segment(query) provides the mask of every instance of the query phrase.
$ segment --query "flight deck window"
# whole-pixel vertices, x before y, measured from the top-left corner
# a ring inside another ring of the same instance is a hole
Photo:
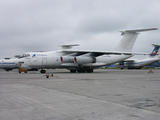
[[[19,58],[23,58],[28,57],[31,55],[29,54],[24,54]]]

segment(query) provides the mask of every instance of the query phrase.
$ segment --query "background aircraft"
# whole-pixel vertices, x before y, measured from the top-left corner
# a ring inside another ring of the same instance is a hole
[[[157,53],[158,53],[160,45],[152,44],[154,47],[153,51],[152,52],[148,58],[138,60],[136,59],[131,59],[125,60],[115,64],[115,66],[121,68],[121,69],[125,68],[132,69],[140,69],[144,66],[150,65],[151,64],[155,62],[158,62],[160,59],[160,58]]]
[[[14,69],[17,69],[18,67],[15,63],[15,59],[17,58],[3,58],[5,59],[0,59],[0,69],[3,69],[7,71]]]
[[[94,71],[92,70],[103,66],[105,66],[110,65],[126,59],[133,56],[133,53],[131,52],[136,39],[139,33],[137,32],[140,32],[152,30],[157,30],[157,28],[153,28],[149,29],[143,29],[133,30],[119,31],[123,34],[120,34],[123,36],[121,40],[115,49],[115,51],[99,51],[79,50],[68,50],[73,46],[78,46],[76,45],[64,45],[60,46],[64,49],[58,51],[42,52],[30,52],[26,53],[20,58],[16,61],[16,64],[20,67],[27,70],[32,69],[41,69],[40,73],[44,73],[47,72],[43,69],[47,69],[52,68],[52,69],[57,68],[64,68],[69,69],[71,73],[80,72],[86,72],[90,73]]]

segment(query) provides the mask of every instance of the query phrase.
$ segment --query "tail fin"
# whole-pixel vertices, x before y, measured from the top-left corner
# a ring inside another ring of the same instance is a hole
[[[138,32],[148,31],[153,30],[159,30],[156,28],[152,28],[148,29],[141,29],[133,30],[119,31],[123,34],[120,34],[124,36],[123,37],[115,49],[115,51],[116,51],[131,52],[134,44],[139,33]]]
[[[159,54],[156,53],[158,53],[160,45],[152,44],[154,47],[154,48],[151,54],[150,53],[150,57],[152,57]]]

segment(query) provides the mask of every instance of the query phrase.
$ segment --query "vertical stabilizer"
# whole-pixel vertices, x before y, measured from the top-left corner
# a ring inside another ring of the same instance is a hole
[[[123,37],[115,49],[115,51],[116,51],[131,52],[134,44],[139,33],[138,32],[148,31],[153,30],[159,30],[156,28],[153,28],[149,29],[141,29],[133,30],[119,31],[123,34],[120,34],[124,36]]]

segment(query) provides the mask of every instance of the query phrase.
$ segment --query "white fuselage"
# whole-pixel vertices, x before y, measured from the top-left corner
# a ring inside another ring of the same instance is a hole
[[[141,60],[137,60],[133,63],[132,64],[128,63],[125,63],[126,66],[132,66],[137,67],[141,67],[151,64],[160,60],[159,58],[148,58]]]
[[[46,69],[63,68],[68,68],[68,69],[71,67],[66,67],[63,62],[62,63],[60,59],[62,55],[63,56],[65,55],[60,51],[52,51],[50,52],[33,52],[25,53],[29,55],[28,56],[20,58],[17,61],[17,65],[22,68],[25,69],[29,70],[30,69]],[[101,55],[103,56],[96,57],[96,63],[90,63],[82,64],[82,66],[90,66],[90,68],[94,68],[92,69],[98,68],[102,66],[110,65],[117,62],[124,60],[132,56],[133,55]],[[71,66],[78,66],[78,64],[73,62],[72,64],[71,62]],[[97,64],[96,65],[96,66],[93,65]],[[22,64],[19,64],[20,63]]]
[[[38,69],[49,68],[56,68],[60,67],[61,63],[58,55],[56,51],[51,51],[53,52],[33,52],[27,53],[25,53],[30,55],[28,56],[23,58],[19,58],[19,60],[17,61],[21,62],[21,63],[20,67],[28,70],[30,69],[34,69],[34,68]],[[36,56],[33,56],[34,55]]]
[[[145,59],[138,60],[134,60],[134,62],[126,62],[128,61],[124,62],[124,64],[123,65],[119,65],[119,63],[115,65],[122,68],[141,68],[141,67],[149,65],[155,62],[158,62],[160,59],[158,56],[156,57],[149,57]]]
[[[119,61],[124,60],[133,56],[134,55],[103,55],[98,57],[97,58],[97,62],[102,63],[106,63],[106,66],[119,62]]]

